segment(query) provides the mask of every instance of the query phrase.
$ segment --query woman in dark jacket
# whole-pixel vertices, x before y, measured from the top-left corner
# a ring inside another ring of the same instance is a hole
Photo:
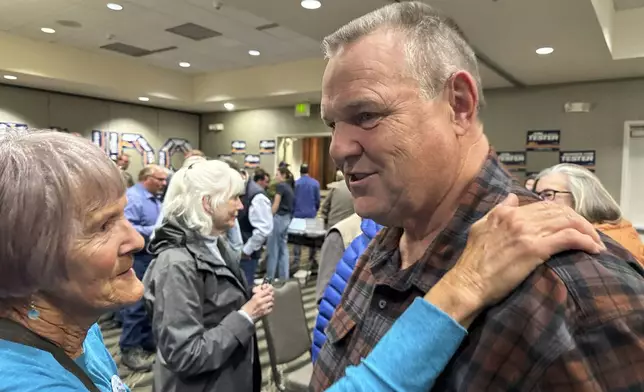
[[[157,340],[157,359],[154,366],[154,391],[159,392],[190,392],[194,391],[223,392],[259,392],[261,385],[261,374],[254,324],[273,309],[273,289],[267,285],[256,287],[251,299],[238,263],[240,255],[226,238],[225,234],[235,223],[237,212],[242,206],[238,196],[244,188],[241,176],[221,161],[205,161],[196,163],[178,171],[174,176],[163,207],[165,221],[157,231],[148,249],[156,256],[144,278],[146,304],[152,313],[154,334]]]

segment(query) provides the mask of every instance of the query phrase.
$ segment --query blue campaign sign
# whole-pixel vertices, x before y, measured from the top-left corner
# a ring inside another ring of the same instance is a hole
[[[532,130],[527,132],[526,145],[526,151],[558,151],[559,149],[561,138],[561,134],[560,130]]]

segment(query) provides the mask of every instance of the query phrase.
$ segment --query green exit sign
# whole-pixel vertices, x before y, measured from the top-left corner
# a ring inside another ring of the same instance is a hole
[[[295,106],[295,117],[310,117],[310,104],[308,103],[300,103]]]

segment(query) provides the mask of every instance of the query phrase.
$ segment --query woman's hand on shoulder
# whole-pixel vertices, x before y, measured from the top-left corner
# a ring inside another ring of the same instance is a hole
[[[599,253],[605,248],[592,224],[568,207],[548,202],[539,202],[519,207],[517,195],[510,194],[503,202],[495,207],[483,218],[472,226],[465,250],[456,264],[426,295],[425,299],[440,308],[462,324],[469,324],[482,309],[497,302],[505,297],[524,280],[540,265],[557,253],[569,250],[580,250],[589,253]]]

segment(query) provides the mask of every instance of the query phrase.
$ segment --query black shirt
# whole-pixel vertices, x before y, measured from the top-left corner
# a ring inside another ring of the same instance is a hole
[[[294,196],[294,190],[289,184],[285,182],[277,183],[276,190],[276,194],[281,195],[280,203],[277,211],[277,215],[287,215],[293,214]]]

